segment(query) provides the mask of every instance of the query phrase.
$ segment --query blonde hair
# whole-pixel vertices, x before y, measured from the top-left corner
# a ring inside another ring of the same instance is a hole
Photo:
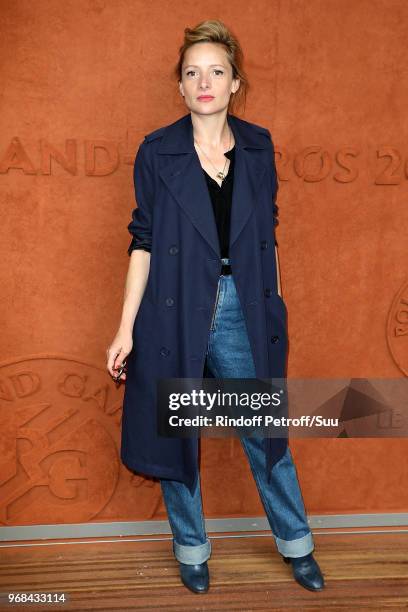
[[[184,33],[184,41],[182,45],[179,49],[179,59],[174,69],[174,74],[178,81],[182,81],[182,66],[185,54],[187,50],[196,43],[207,42],[222,44],[226,51],[228,59],[232,68],[232,79],[240,78],[240,84],[237,92],[231,94],[227,112],[233,113],[239,108],[243,106],[245,111],[246,96],[249,89],[249,84],[247,76],[243,68],[243,54],[242,49],[237,39],[224,23],[218,20],[207,20],[200,23],[193,28],[185,28]]]

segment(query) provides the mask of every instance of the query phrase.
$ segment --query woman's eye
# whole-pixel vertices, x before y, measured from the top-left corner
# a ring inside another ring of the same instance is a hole
[[[224,74],[223,70],[219,69],[215,69],[214,72],[215,74],[216,72],[216,76],[221,76]],[[196,76],[196,71],[190,70],[186,72],[187,77],[188,76]]]

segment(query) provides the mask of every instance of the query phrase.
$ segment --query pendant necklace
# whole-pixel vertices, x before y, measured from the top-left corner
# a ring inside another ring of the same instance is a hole
[[[196,140],[194,138],[194,141],[197,145],[201,151],[211,164],[216,171],[216,175],[218,179],[219,177],[222,181],[225,179],[226,173],[225,175],[225,170],[228,159],[229,158],[226,158],[223,170],[222,171],[218,171],[217,169],[202,149]],[[231,143],[231,129],[229,132],[229,143],[228,150],[230,149]]]

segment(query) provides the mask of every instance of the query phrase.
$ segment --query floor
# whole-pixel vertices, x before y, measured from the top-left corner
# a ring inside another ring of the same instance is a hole
[[[0,610],[118,610],[230,611],[275,610],[383,610],[395,608],[408,609],[408,533],[393,531],[381,533],[314,533],[315,548],[314,555],[324,573],[326,588],[317,594],[304,589],[293,580],[291,567],[283,562],[270,534],[217,534],[212,537],[212,554],[209,564],[211,584],[208,594],[193,594],[180,583],[177,563],[173,557],[170,537],[141,540],[134,538],[54,542],[49,540],[29,543],[2,543],[0,551],[0,590],[2,598]],[[66,593],[66,603],[22,604],[6,605],[5,594],[10,593]]]

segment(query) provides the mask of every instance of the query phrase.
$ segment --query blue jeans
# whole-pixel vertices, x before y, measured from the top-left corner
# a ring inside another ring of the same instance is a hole
[[[312,534],[308,524],[303,500],[294,463],[289,446],[284,455],[273,467],[271,473],[271,482],[267,483],[265,464],[265,453],[261,436],[241,439],[278,551],[284,556],[300,557],[314,551],[314,544]],[[232,274],[219,277],[216,305],[211,326],[206,356],[207,366],[216,378],[256,378],[256,373],[244,318]],[[160,479],[164,501],[173,535],[173,552],[178,561],[187,564],[198,564],[207,560],[211,555],[211,543],[206,534],[199,477],[193,496],[184,483],[168,479]]]

